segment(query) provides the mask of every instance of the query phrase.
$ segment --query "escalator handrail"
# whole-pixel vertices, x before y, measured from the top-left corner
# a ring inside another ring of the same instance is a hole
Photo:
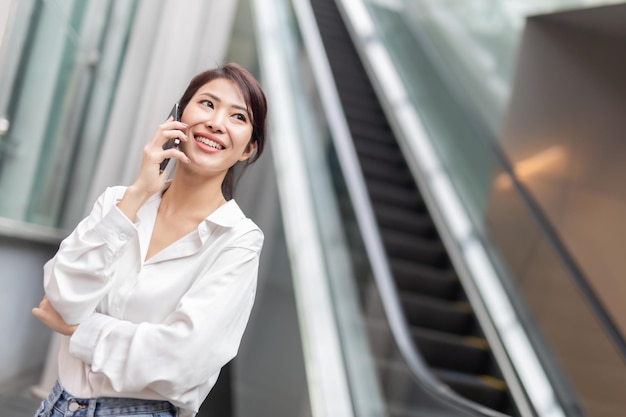
[[[402,356],[418,383],[436,399],[474,417],[508,417],[503,414],[462,397],[434,377],[412,341],[408,324],[400,307],[400,302],[389,265],[368,196],[361,168],[357,159],[352,138],[334,84],[334,80],[310,4],[307,0],[292,0],[296,14],[313,70],[314,77],[319,88],[320,98],[332,132],[332,139],[335,145],[354,208],[373,273],[393,335]]]

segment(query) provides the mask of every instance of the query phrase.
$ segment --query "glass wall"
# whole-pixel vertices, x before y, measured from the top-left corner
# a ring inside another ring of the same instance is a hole
[[[500,132],[513,80],[517,56],[527,17],[567,10],[623,3],[623,0],[510,0],[504,1],[482,0],[418,0],[404,1],[402,7],[413,32],[426,35],[430,44],[430,53],[435,54],[446,68],[447,80],[463,91],[464,95],[496,136]],[[386,3],[374,1],[371,3]]]
[[[69,205],[83,207],[93,168],[96,163],[125,51],[130,29],[138,1],[27,0],[14,3],[11,32],[4,35],[0,71],[0,117],[5,120],[5,126],[0,135],[0,216],[22,222],[63,229],[76,223],[83,210],[65,210]]]

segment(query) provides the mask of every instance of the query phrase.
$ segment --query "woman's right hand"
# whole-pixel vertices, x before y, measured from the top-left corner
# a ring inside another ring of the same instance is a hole
[[[77,328],[77,325],[68,325],[65,321],[51,304],[47,296],[44,296],[39,305],[32,309],[32,314],[38,319],[52,330],[66,336],[71,336]]]
[[[144,147],[142,161],[138,176],[132,185],[128,187],[126,193],[118,206],[127,217],[134,221],[136,213],[149,197],[162,189],[167,178],[167,176],[160,172],[160,165],[163,160],[167,158],[174,158],[184,163],[188,163],[189,159],[184,153],[174,147],[167,149],[162,148],[168,140],[177,138],[181,141],[189,141],[183,130],[188,126],[180,121],[174,121],[171,116],[167,121],[158,126],[150,141]]]

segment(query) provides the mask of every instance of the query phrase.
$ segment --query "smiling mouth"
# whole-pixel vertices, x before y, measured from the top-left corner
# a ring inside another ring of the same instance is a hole
[[[213,148],[218,150],[222,150],[225,148],[221,144],[205,137],[201,136],[195,136],[194,138],[196,141]]]

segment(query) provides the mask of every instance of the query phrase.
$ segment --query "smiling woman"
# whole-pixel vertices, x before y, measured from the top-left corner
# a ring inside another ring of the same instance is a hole
[[[267,111],[267,104],[264,94],[256,82],[251,82],[255,78],[248,72],[239,71],[237,65],[227,65],[215,72],[209,71],[197,75],[191,82],[179,102],[184,117],[184,111],[190,103],[194,105],[203,105],[206,109],[205,122],[219,128],[215,123],[222,123],[222,112],[227,110],[227,117],[233,119],[229,125],[235,130],[235,126],[248,126],[252,127],[249,143],[252,153],[248,158],[243,161],[243,168],[256,161],[263,151],[266,132],[265,118]],[[234,192],[236,167],[232,166],[228,170],[223,182],[223,191],[226,198],[231,198]],[[237,86],[237,93],[232,96],[228,93],[229,89],[221,85],[229,82]],[[208,89],[207,84],[216,78],[220,79],[220,86],[214,86],[214,90]],[[205,136],[208,139],[213,140],[222,145],[217,137]],[[197,136],[203,136],[202,129],[197,129]],[[217,93],[221,91],[225,95],[221,96]],[[238,120],[242,124],[234,124]],[[215,114],[217,108],[219,114]],[[193,99],[198,101],[194,104]]]
[[[252,126],[243,97],[232,81],[224,79],[214,79],[203,86],[193,97],[184,110],[181,120],[188,125],[186,131],[187,135],[195,139],[195,147],[188,143],[183,143],[181,148],[189,156],[190,168],[196,160],[200,165],[207,164],[217,173],[223,171],[225,172],[237,162],[247,160],[254,152],[257,146],[256,142],[251,141]],[[212,158],[207,158],[203,156],[211,154]]]
[[[96,406],[96,415],[118,416],[139,407],[159,416],[193,416],[215,383],[222,367],[236,355],[255,297],[259,258],[264,234],[241,210],[232,198],[233,188],[227,181],[237,163],[249,164],[260,156],[265,140],[266,99],[260,85],[246,70],[234,63],[204,72],[194,78],[180,100],[181,121],[169,119],[160,125],[145,146],[139,175],[129,187],[110,187],[98,199],[92,211],[63,242],[57,254],[44,267],[45,298],[32,313],[53,330],[63,335],[60,351],[59,381],[36,415],[55,416]],[[158,168],[165,157],[178,160],[171,182]],[[162,149],[165,143],[175,137],[181,141],[180,149]]]

